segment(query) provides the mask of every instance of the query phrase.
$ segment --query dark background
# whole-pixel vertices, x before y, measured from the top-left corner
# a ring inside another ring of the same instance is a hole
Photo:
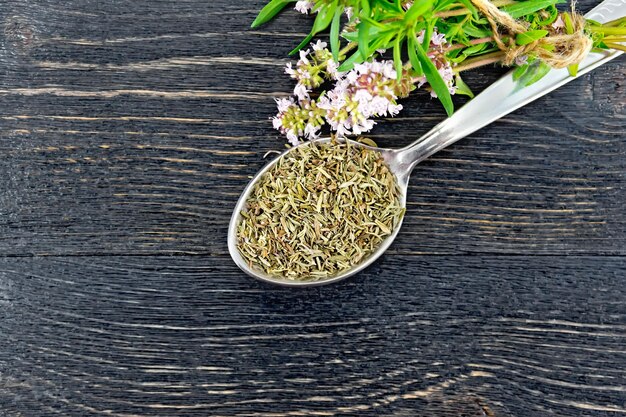
[[[241,273],[227,254],[226,234],[230,213],[249,177],[262,167],[266,151],[283,149],[285,143],[267,119],[275,113],[274,96],[288,93],[294,85],[282,72],[288,53],[308,30],[311,19],[290,10],[269,25],[253,31],[248,27],[264,1],[185,0],[169,1],[12,0],[0,2],[0,412],[1,417],[86,416],[471,416],[613,416],[626,414],[626,131],[623,58],[567,85],[432,157],[413,172],[404,228],[387,254],[362,274],[338,285],[304,290],[282,289],[258,283]],[[406,100],[400,117],[381,121],[371,136],[383,146],[399,147],[412,141],[444,118],[443,108],[423,91]],[[467,73],[466,82],[478,92],[505,71],[493,68]],[[585,13],[596,1],[584,0],[578,6]]]

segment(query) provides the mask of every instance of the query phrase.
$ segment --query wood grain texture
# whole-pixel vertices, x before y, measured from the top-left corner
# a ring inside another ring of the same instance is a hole
[[[285,146],[267,119],[275,113],[274,96],[288,95],[292,87],[282,70],[288,52],[308,30],[310,19],[291,11],[258,30],[247,28],[264,1],[189,0],[177,1],[14,0],[0,3],[0,341],[0,417],[92,416],[450,416],[614,416],[626,414],[626,130],[623,58],[579,79],[465,139],[421,164],[412,175],[404,228],[386,256],[348,283],[296,292],[265,286],[245,278],[226,255],[226,231],[231,211],[248,178],[264,165],[263,154]],[[401,117],[381,121],[371,136],[383,146],[404,146],[444,118],[443,108],[420,92],[406,101]],[[504,72],[500,68],[467,73],[466,82],[478,92]],[[595,1],[579,1],[581,11],[590,10]]]
[[[626,262],[622,257],[509,257],[407,256],[391,255],[353,280],[339,285],[296,291],[267,286],[244,277],[227,257],[106,257],[6,258],[0,262],[0,301],[3,305],[0,331],[4,336],[4,356],[0,356],[0,402],[10,415],[117,416],[235,416],[342,415],[471,416],[614,415],[626,413],[626,368],[626,327],[624,320],[623,274]]]

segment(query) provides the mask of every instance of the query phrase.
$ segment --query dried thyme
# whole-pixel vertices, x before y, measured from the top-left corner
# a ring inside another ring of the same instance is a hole
[[[395,229],[405,211],[400,202],[400,192],[394,177],[378,152],[342,143],[311,144],[299,147],[286,155],[261,178],[252,192],[237,229],[238,249],[251,267],[258,268],[271,275],[293,280],[322,280],[349,269],[363,260]]]

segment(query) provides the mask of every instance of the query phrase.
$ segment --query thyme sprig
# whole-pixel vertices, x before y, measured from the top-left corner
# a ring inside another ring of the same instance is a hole
[[[324,52],[325,59],[315,63],[323,73],[326,64],[331,66],[326,78],[339,80],[362,63],[371,63],[382,57],[388,57],[396,72],[395,81],[405,84],[408,77],[411,84],[419,87],[427,83],[433,95],[439,98],[449,116],[454,110],[451,94],[473,94],[460,77],[461,72],[493,63],[518,67],[515,76],[524,86],[536,82],[553,68],[567,67],[572,75],[576,74],[577,64],[590,50],[623,49],[626,38],[626,19],[622,17],[606,24],[586,20],[574,12],[560,12],[557,8],[564,0],[402,0],[271,0],[261,11],[253,23],[253,27],[263,24],[275,17],[284,7],[295,2],[295,10],[315,16],[310,32],[291,53],[300,52],[300,62],[307,62],[309,50],[301,51],[319,33],[329,29],[330,48]],[[315,106],[307,94],[321,85],[321,80],[310,88],[301,86],[306,70],[298,79],[299,99],[307,101],[306,105]],[[300,133],[283,128],[294,136],[303,136],[304,130]],[[392,104],[404,94],[396,94],[391,100]],[[309,132],[317,131],[319,124],[314,127],[309,126]],[[322,56],[318,42],[317,55]],[[413,87],[402,90],[408,94]]]

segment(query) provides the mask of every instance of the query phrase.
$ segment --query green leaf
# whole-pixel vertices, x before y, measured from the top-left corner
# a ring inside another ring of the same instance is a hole
[[[572,77],[576,77],[579,65],[580,64],[574,64],[567,67],[568,68],[568,72]]]
[[[488,43],[481,43],[483,44],[479,44],[471,46],[467,48],[463,49],[463,55],[468,56],[477,54],[484,50],[488,45]]]
[[[337,68],[338,72],[346,72],[350,70],[355,66],[353,65],[360,63],[364,61],[360,52],[356,51]]]
[[[339,62],[339,51],[340,47],[339,32],[341,16],[344,10],[343,7],[338,7],[335,12],[331,25],[330,32],[330,44],[334,62]]]
[[[401,7],[399,8],[393,3],[391,3],[387,0],[375,0],[375,5],[376,5],[388,12],[393,13],[391,14],[397,15],[397,13],[402,11]]]
[[[315,20],[312,29],[313,36],[314,35],[321,31],[326,29],[330,24],[333,18],[339,1],[335,0],[334,2],[326,6],[321,7],[318,11],[317,16]]]
[[[398,82],[402,77],[402,73],[403,63],[401,55],[401,42],[402,40],[400,36],[395,39],[393,51],[394,65],[396,72]]]
[[[269,21],[288,4],[297,1],[295,0],[272,0],[261,10],[250,27],[255,28]]]
[[[534,24],[538,25],[539,26],[546,26],[551,24],[555,22],[558,17],[558,9],[554,6],[550,6],[545,9],[545,11],[549,13],[548,17],[544,19],[541,19],[541,14],[538,14],[534,15]]]
[[[370,43],[367,53],[368,57],[372,55],[376,50],[381,49],[385,49],[387,46],[387,37],[381,37],[377,39]]]
[[[458,73],[455,77],[455,84],[457,88],[456,90],[456,94],[465,95],[470,97],[471,98],[475,97],[474,96],[473,92],[471,90],[468,85],[464,82],[459,74]]]
[[[410,62],[414,72],[416,76],[420,76],[424,75],[424,73],[419,59],[416,52],[416,48],[418,43],[415,38],[415,33],[410,32],[407,42],[407,50]]]
[[[529,0],[521,2],[509,6],[503,7],[501,10],[511,15],[511,17],[516,18],[516,19],[530,14],[556,4],[560,4],[565,2],[565,0]]]
[[[424,30],[424,39],[422,45],[425,50],[429,49],[432,36],[434,29],[435,24],[437,21],[437,19],[430,19],[427,23],[426,27]]]
[[[446,39],[451,39],[455,38],[462,28],[462,24],[458,23],[449,25],[440,19],[437,23],[437,27],[439,32],[445,34]],[[456,38],[457,41],[463,43],[463,37],[461,32],[461,36],[458,38]]]
[[[342,35],[343,38],[351,42],[358,42],[358,29],[357,31],[349,32],[344,32]],[[369,38],[377,38],[383,30],[384,26],[383,28],[370,25],[369,28]]]
[[[479,18],[478,11],[474,5],[472,4],[470,0],[444,0],[438,2],[435,7],[434,11],[437,12],[441,11],[448,10],[449,6],[455,6],[454,9],[458,9],[459,3],[469,10],[474,18],[477,19]]]
[[[473,23],[468,23],[464,25],[463,25],[462,29],[465,33],[467,35],[473,38],[480,38],[492,36],[492,32],[491,29],[481,28],[476,27]]]
[[[364,15],[368,18],[371,14],[371,12],[369,0],[361,0],[361,11],[360,15]]]
[[[293,55],[310,42],[313,37],[319,32],[326,29],[330,24],[334,16],[335,12],[337,8],[337,0],[329,5],[324,6],[319,9],[311,31],[303,41],[294,49],[288,55]]]
[[[419,16],[424,15],[427,11],[432,11],[434,0],[415,0],[412,5],[407,11],[404,18],[404,23],[410,23],[415,21]]]
[[[369,24],[365,22],[361,22],[357,25],[358,29],[358,49],[362,56],[363,60],[367,59],[369,55],[368,51],[369,41]]]
[[[470,0],[458,0],[469,10],[470,10],[474,19],[478,20],[479,17],[477,8],[474,6]]]
[[[458,49],[451,51],[446,54],[446,57],[449,61],[458,57],[461,51],[461,49]],[[467,58],[464,55],[460,57],[460,59],[461,61]]]
[[[516,68],[513,72],[513,80],[516,81],[520,79],[528,69],[530,66],[529,64],[525,64]]]
[[[394,44],[393,45],[392,39],[393,41],[394,37],[399,36],[397,32],[395,31],[390,31],[385,34],[385,35],[380,37],[381,43],[381,44],[380,48],[384,49],[388,49],[392,48]]]
[[[538,81],[542,78],[550,71],[551,67],[543,61],[537,60],[533,62],[533,63],[525,73],[520,77],[518,81],[522,86],[526,87],[533,84]]]
[[[437,12],[442,11],[446,9],[450,6],[457,2],[457,0],[440,0],[442,1],[438,1],[434,8],[434,12]]]
[[[516,44],[520,46],[526,45],[531,43],[546,36],[549,32],[546,30],[532,30],[527,32],[516,34]]]
[[[309,43],[312,39],[314,35],[315,34],[311,33],[305,37],[296,48],[295,48],[291,51],[290,51],[289,55],[293,55],[295,54],[301,49]]]
[[[416,48],[417,56],[428,82],[433,90],[437,95],[444,107],[448,116],[451,116],[454,111],[454,107],[448,87],[433,63],[428,57],[420,44],[416,42],[415,44]]]
[[[366,22],[373,26],[377,27],[382,30],[388,30],[390,26],[390,24],[386,22],[384,24],[380,22],[364,15],[359,17],[362,22]]]
[[[565,26],[567,35],[568,34],[573,34],[574,31],[573,24],[571,17],[569,14],[570,13],[563,13],[563,19]]]
[[[603,25],[603,24],[595,20],[585,18],[585,23],[590,25],[597,26],[603,26]],[[611,23],[613,22],[609,22],[605,24],[604,25],[604,26],[611,26]],[[624,19],[622,18],[621,18],[617,20],[619,21],[620,19]]]

